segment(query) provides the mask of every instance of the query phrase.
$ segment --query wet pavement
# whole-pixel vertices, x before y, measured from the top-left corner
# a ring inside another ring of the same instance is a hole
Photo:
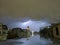
[[[28,38],[16,39],[10,39],[5,41],[1,41],[0,44],[1,45],[60,45],[60,42],[56,41],[52,41],[49,37],[48,39],[38,36],[40,35],[34,35],[36,36],[32,36]]]

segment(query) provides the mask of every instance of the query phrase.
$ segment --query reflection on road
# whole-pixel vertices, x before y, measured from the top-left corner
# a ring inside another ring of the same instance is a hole
[[[28,38],[15,39],[10,39],[6,41],[2,41],[1,40],[0,45],[60,45],[60,40],[59,42],[57,41],[53,41],[49,38],[45,38],[38,36],[40,35],[34,35],[36,36],[32,36]]]

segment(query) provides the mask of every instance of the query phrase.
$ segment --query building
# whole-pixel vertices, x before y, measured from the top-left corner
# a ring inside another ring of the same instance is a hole
[[[6,40],[8,35],[7,32],[8,34],[8,27],[7,26],[0,23],[0,40]]]
[[[50,36],[51,36],[57,39],[60,39],[60,23],[56,23],[58,24],[52,24],[51,29],[50,27],[49,32]]]
[[[50,24],[52,25],[48,27],[50,28],[47,27],[39,31],[40,35],[41,36],[50,38],[59,39],[60,39],[60,23],[56,23],[54,24]]]

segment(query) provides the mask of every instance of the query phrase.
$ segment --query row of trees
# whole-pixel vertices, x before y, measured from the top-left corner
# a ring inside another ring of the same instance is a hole
[[[52,37],[52,30],[50,26],[50,28],[46,27],[42,29],[41,28],[39,32],[41,37]]]
[[[8,35],[8,39],[13,38],[15,38],[19,37],[20,38],[28,36],[27,35],[27,30],[26,29],[18,28],[14,28],[10,30],[9,29]],[[30,32],[30,31],[29,30],[29,32]]]

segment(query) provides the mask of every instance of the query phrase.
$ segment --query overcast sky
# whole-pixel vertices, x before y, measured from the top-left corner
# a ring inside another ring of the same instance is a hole
[[[46,20],[46,19],[50,21],[50,22],[54,22],[57,21],[58,22],[59,21],[60,23],[60,0],[0,0],[0,22],[7,22],[11,23],[9,22],[19,21],[25,20],[26,17],[28,20],[28,17],[32,19],[35,19],[40,21],[42,19]],[[21,19],[22,19],[23,20],[21,20]]]
[[[31,17],[31,18],[35,19],[39,19],[43,17],[43,18],[47,18],[51,19],[54,18],[53,21],[56,17],[56,19],[60,19],[60,0],[0,0],[0,16],[1,18],[4,17],[17,18]]]

